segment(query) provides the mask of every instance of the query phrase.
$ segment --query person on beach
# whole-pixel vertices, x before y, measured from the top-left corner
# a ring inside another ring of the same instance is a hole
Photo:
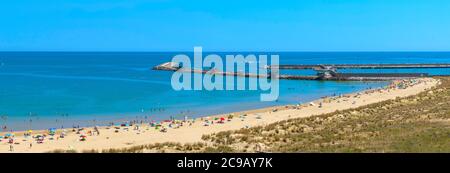
[[[99,130],[97,126],[96,127],[95,125],[94,130],[97,135],[97,136],[101,134],[100,133]]]

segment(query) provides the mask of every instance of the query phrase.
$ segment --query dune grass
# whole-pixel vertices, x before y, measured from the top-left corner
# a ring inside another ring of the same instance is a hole
[[[292,119],[262,126],[232,131],[226,131],[201,137],[204,142],[195,144],[161,143],[131,147],[122,149],[112,149],[100,151],[83,151],[88,152],[120,153],[125,152],[139,153],[144,152],[211,152],[215,153],[230,152],[446,152],[450,152],[450,77],[438,77],[442,84],[428,91],[423,92],[415,96],[394,99],[357,108],[304,118]]]
[[[268,125],[264,127],[257,127],[235,131],[221,132],[216,134],[204,136],[203,139],[218,145],[226,145],[238,151],[250,152],[254,151],[271,152],[450,152],[450,77],[439,77],[442,83],[440,86],[434,88],[430,91],[423,92],[415,96],[386,101],[348,110],[335,112],[318,116],[288,120]],[[248,150],[256,147],[256,150]]]

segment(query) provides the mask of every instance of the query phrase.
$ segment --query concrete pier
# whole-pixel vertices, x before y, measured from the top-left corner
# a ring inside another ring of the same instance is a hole
[[[325,67],[332,67],[336,69],[393,69],[414,68],[450,68],[450,64],[321,64],[319,65],[278,65],[279,70],[280,69],[314,69],[314,70],[318,69],[322,69]],[[270,66],[267,68],[271,68]]]
[[[235,76],[246,77],[265,78],[270,78],[270,75],[262,75],[249,73],[233,72],[215,71],[214,69],[210,70],[188,69],[190,68],[181,68],[174,64],[170,62],[169,62],[159,65],[152,68],[154,70],[174,71],[192,73],[211,74],[227,76]]]
[[[296,80],[328,80],[351,81],[381,81],[413,78],[428,77],[428,73],[338,73],[336,69],[356,68],[361,69],[383,69],[390,68],[394,69],[401,68],[450,68],[450,64],[342,64],[340,65],[279,65],[279,69],[312,69],[317,71],[317,75],[306,76],[302,75],[285,75],[281,74],[275,77],[279,79]],[[180,72],[209,74],[229,76],[249,77],[260,78],[275,78],[269,74],[258,74],[235,72],[226,72],[213,70],[206,70],[183,68],[180,67],[176,64],[169,62],[151,68],[155,70],[176,71]]]

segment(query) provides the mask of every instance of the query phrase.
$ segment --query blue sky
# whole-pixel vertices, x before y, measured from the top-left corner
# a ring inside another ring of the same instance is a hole
[[[450,50],[450,1],[444,0],[275,0],[125,0],[49,0],[42,1],[30,0],[15,0],[13,1],[3,1],[0,6],[0,51],[172,51],[192,51],[193,46],[203,46],[204,50],[217,51],[446,51]]]

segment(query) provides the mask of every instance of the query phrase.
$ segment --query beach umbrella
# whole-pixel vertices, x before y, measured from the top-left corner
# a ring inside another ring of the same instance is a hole
[[[13,137],[15,135],[11,133],[7,133],[6,135],[5,133],[5,137]]]
[[[221,117],[220,120],[223,121],[226,119],[223,117]]]
[[[29,133],[30,133],[34,132],[31,130],[26,131]]]
[[[80,135],[81,139],[79,140],[84,141],[85,141],[87,136],[83,135]]]
[[[49,135],[53,135],[51,136],[55,135],[56,131],[56,128],[50,128],[49,130],[48,128],[49,134]]]

